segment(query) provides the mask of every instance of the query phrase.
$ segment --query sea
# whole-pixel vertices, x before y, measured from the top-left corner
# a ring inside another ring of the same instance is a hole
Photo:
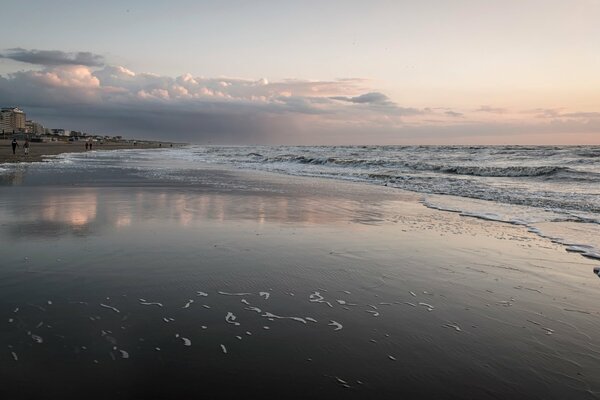
[[[147,150],[127,150],[63,154],[49,159],[44,164],[30,167],[42,169],[47,173],[54,171],[82,171],[123,168],[154,179],[193,183],[200,179],[193,171],[208,165],[239,169],[249,169],[289,175],[354,181],[391,187],[422,194],[421,202],[427,207],[458,213],[464,216],[524,226],[529,231],[564,245],[567,251],[577,252],[589,258],[600,259],[600,146],[205,146],[194,145],[183,147]],[[0,178],[6,180],[18,166],[0,165]]]

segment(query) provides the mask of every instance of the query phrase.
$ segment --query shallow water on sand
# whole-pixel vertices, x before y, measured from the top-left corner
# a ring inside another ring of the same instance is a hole
[[[600,389],[599,362],[598,278],[591,273],[593,263],[517,226],[501,225],[424,208],[414,195],[356,184],[208,170],[198,173],[199,181],[190,186],[129,177],[126,173],[100,173],[74,179],[67,174],[44,182],[43,175],[25,171],[24,186],[0,187],[0,322],[0,342],[6,346],[0,357],[3,398],[180,398],[187,395],[227,398],[232,396],[294,398],[395,398],[399,396],[449,398],[595,398]]]

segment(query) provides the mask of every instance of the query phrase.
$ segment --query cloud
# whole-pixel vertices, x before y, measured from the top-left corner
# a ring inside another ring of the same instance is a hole
[[[558,109],[554,112],[539,109],[495,115],[500,110],[485,106],[478,110],[456,110],[445,107],[417,108],[400,106],[383,93],[369,88],[369,81],[360,78],[321,81],[249,79],[230,77],[207,78],[188,74],[172,77],[133,71],[122,66],[106,65],[99,67],[67,64],[50,66],[37,70],[23,70],[0,76],[0,105],[16,105],[25,109],[28,118],[36,120],[50,128],[60,128],[131,137],[210,143],[253,144],[411,143],[428,142],[451,143],[455,140],[485,140],[494,134],[515,138],[528,132],[539,135],[546,131],[556,135],[563,132],[598,132],[600,113]],[[538,118],[544,112],[548,119]]]
[[[99,67],[104,65],[104,57],[90,52],[65,52],[57,50],[29,50],[21,48],[11,48],[0,54],[0,58],[4,58],[26,63],[47,66],[72,65],[80,65],[92,67]]]
[[[488,105],[484,105],[479,108],[480,109],[474,110],[477,112],[482,112],[498,114],[502,114],[507,112],[508,111],[504,108],[502,108],[492,107]]]
[[[585,120],[594,119],[600,119],[600,112],[581,111],[575,112],[562,112],[560,108],[558,109],[537,109],[531,110],[537,118],[562,119],[581,119]]]
[[[583,119],[593,119],[600,118],[600,112],[573,112],[569,113],[563,113],[558,115],[557,117]]]
[[[329,99],[349,103],[364,107],[368,107],[373,111],[377,111],[386,113],[390,115],[405,116],[412,116],[431,112],[427,109],[421,110],[414,108],[400,107],[395,103],[385,94],[378,92],[369,92],[367,93],[352,97],[348,96],[333,96]]]
[[[381,93],[377,92],[368,93],[353,97],[349,97],[339,96],[331,97],[332,99],[337,100],[360,104],[371,104],[390,105],[395,104],[390,101],[389,97]]]
[[[46,126],[128,136],[160,138],[167,134],[180,140],[228,143],[261,143],[295,141],[294,135],[300,130],[316,130],[332,127],[390,124],[398,124],[422,111],[416,109],[399,107],[383,94],[365,89],[367,81],[360,79],[346,79],[325,81],[295,80],[270,81],[264,78],[248,79],[224,77],[208,78],[185,74],[175,77],[133,71],[121,66],[108,65],[98,68],[81,65],[58,65],[36,70],[17,71],[0,77],[0,104],[14,104],[23,107],[30,118],[37,120]]]

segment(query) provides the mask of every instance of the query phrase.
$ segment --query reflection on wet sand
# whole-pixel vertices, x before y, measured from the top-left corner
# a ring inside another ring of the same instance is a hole
[[[351,222],[362,224],[372,224],[382,222],[381,207],[356,200],[307,196],[288,197],[270,193],[238,195],[211,192],[203,193],[157,190],[139,190],[132,192],[126,189],[71,188],[65,189],[51,189],[29,192],[26,196],[36,195],[36,200],[26,208],[19,200],[19,195],[5,199],[3,210],[4,227],[14,236],[20,237],[70,234],[89,235],[99,230],[127,228],[141,221],[163,221],[185,227],[207,219],[223,222],[235,220],[254,221],[258,224],[273,223],[290,223],[308,225],[315,225]]]

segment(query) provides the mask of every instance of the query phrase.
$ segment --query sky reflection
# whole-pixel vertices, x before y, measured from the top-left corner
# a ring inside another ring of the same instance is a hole
[[[257,194],[201,193],[176,191],[164,189],[140,189],[133,192],[129,189],[81,188],[48,188],[42,189],[24,188],[5,193],[0,208],[0,216],[4,222],[2,226],[8,237],[30,237],[71,235],[84,236],[108,230],[122,230],[148,222],[156,222],[183,227],[192,226],[206,220],[222,222],[249,221],[261,225],[271,223],[281,224],[314,225],[345,223],[373,224],[383,221],[383,211],[357,200],[317,197],[310,195],[291,197],[271,193]]]

